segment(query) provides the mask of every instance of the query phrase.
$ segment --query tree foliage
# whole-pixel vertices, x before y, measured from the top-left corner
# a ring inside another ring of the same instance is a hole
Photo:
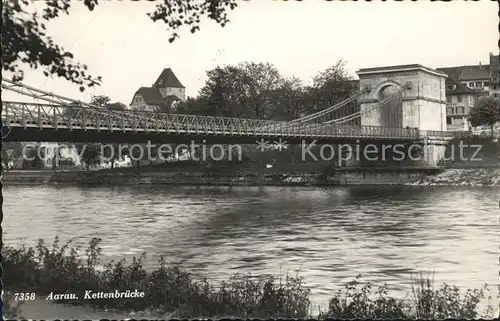
[[[500,99],[490,96],[481,97],[470,111],[469,120],[472,126],[490,126],[492,136],[493,134],[493,127],[496,123],[500,121]]]
[[[309,94],[307,90],[303,85],[300,79],[293,77],[291,78],[283,78],[280,83],[278,88],[272,92],[271,99],[273,108],[272,111],[272,118],[279,120],[290,120],[298,118],[306,114],[311,111],[312,102]]]
[[[339,60],[336,64],[321,72],[313,78],[313,85],[310,89],[311,96],[314,98],[314,104],[320,109],[331,106],[347,98],[352,95],[354,89],[352,83],[353,78],[348,74],[345,68],[346,64],[344,60]]]
[[[94,144],[76,143],[74,145],[77,151],[80,156],[80,161],[86,166],[87,170],[88,170],[90,166],[100,163],[101,159],[100,150],[101,152],[100,144]]]
[[[24,0],[3,1],[2,17],[3,21],[2,42],[2,70],[13,72],[15,80],[22,80],[23,72],[20,63],[24,63],[35,69],[42,67],[46,76],[53,75],[64,78],[79,85],[82,92],[85,86],[91,87],[99,84],[101,80],[100,76],[96,78],[87,73],[87,66],[79,63],[74,60],[73,54],[56,44],[46,33],[45,23],[59,16],[61,12],[68,14],[70,0],[56,1],[47,1],[41,13],[29,13],[29,6],[34,1]],[[91,11],[97,2],[91,0],[86,0],[85,4]]]
[[[34,0],[10,0],[3,1],[2,20],[2,70],[13,72],[15,80],[22,80],[23,76],[22,64],[28,64],[32,69],[42,68],[46,76],[52,75],[64,78],[71,82],[78,84],[81,91],[88,87],[100,85],[102,78],[89,75],[86,64],[81,64],[75,60],[73,54],[55,43],[46,33],[46,23],[47,23],[63,14],[69,15],[69,8],[76,2],[68,0],[50,0],[42,2],[38,2],[42,8],[40,12],[32,12]],[[223,26],[229,22],[227,12],[237,7],[236,0],[164,0],[158,2],[154,11],[147,14],[153,22],[162,21],[166,24],[171,32],[169,39],[170,43],[179,37],[177,31],[187,25],[192,33],[199,30],[200,21],[204,16]],[[83,4],[91,11],[99,4],[98,0],[84,0]]]
[[[277,90],[282,83],[283,79],[278,69],[273,65],[269,63],[255,63],[251,62],[241,64],[240,67],[243,71],[244,75],[243,80],[243,87],[254,117],[259,118],[266,118],[270,113],[270,99],[273,92]]]
[[[119,102],[112,102],[114,103],[109,103],[105,105],[106,108],[110,110],[121,111],[123,111],[127,109],[128,108],[127,105],[124,104]]]
[[[191,33],[193,33],[200,29],[199,27],[202,16],[205,16],[221,25],[223,28],[229,21],[227,14],[228,9],[232,10],[237,7],[236,0],[164,0],[156,5],[156,10],[152,13],[148,13],[148,16],[154,21],[162,20],[173,31],[168,42],[173,42],[178,36],[177,30],[182,26],[189,26]]]
[[[237,66],[230,66],[220,67],[207,71],[208,78],[205,84],[200,90],[198,100],[206,104],[204,111],[205,114],[213,116],[220,116],[243,117],[248,116],[247,107],[248,100],[245,92],[244,85],[246,76],[244,70]]]
[[[46,153],[46,149],[41,147],[41,144],[37,143],[36,144],[30,145],[24,147],[24,152],[22,164],[23,169],[39,169],[44,167],[44,162],[46,159],[47,154]]]
[[[349,97],[356,89],[354,83],[345,68],[345,64],[342,60],[333,66],[326,69],[314,77],[312,86],[304,86],[299,78],[293,77],[289,78],[282,75],[276,67],[269,63],[261,63],[247,62],[236,65],[229,65],[212,69],[207,72],[208,79],[201,89],[197,98],[197,104],[190,103],[197,106],[196,112],[187,108],[188,113],[194,113],[215,116],[219,116],[289,120],[297,118],[315,111],[329,107]]]
[[[8,168],[11,163],[15,166],[16,161],[20,159],[23,155],[23,149],[24,145],[20,142],[3,142],[3,145],[1,151],[2,166],[4,169]]]
[[[111,99],[109,96],[103,95],[93,95],[90,103],[97,106],[104,107],[108,105],[111,101]]]
[[[201,115],[205,115],[207,112],[207,104],[203,101],[201,99],[190,97],[188,97],[185,102],[181,102],[178,106],[176,110],[177,113],[184,114]]]

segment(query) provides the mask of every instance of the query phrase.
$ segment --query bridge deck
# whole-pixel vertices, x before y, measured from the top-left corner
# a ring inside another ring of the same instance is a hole
[[[4,140],[82,141],[116,141],[142,141],[147,138],[162,136],[162,138],[177,136],[196,140],[216,138],[220,140],[248,142],[261,138],[297,140],[303,139],[327,141],[350,140],[397,140],[406,141],[417,140],[428,136],[447,139],[457,136],[449,132],[425,132],[413,129],[314,123],[302,123],[282,121],[189,115],[130,111],[113,111],[103,109],[14,102],[3,102],[2,119],[4,125],[10,133]]]

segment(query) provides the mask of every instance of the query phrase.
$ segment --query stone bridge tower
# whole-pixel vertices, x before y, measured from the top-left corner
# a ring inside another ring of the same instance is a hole
[[[368,109],[402,88],[401,98],[390,103],[385,106],[371,110],[361,116],[361,125],[370,126],[379,126],[399,128],[411,127],[426,130],[446,131],[446,107],[445,84],[446,74],[418,64],[360,69],[358,72],[360,89],[367,87],[372,90],[360,99],[361,111]]]

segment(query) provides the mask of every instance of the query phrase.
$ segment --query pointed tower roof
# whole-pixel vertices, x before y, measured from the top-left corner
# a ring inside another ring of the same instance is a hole
[[[156,81],[153,85],[153,87],[160,88],[166,87],[181,88],[185,88],[178,79],[175,75],[171,68],[165,68],[160,75]]]

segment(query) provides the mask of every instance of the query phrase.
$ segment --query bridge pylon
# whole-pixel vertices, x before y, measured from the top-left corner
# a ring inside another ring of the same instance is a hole
[[[361,126],[377,126],[397,128],[404,128],[408,127],[434,131],[446,131],[446,105],[445,84],[446,74],[417,64],[360,69],[357,73],[359,77],[360,89],[367,88],[371,89],[368,93],[360,97],[361,111],[372,109],[362,115]],[[376,104],[398,91],[402,91],[400,99],[385,105],[381,108],[372,108]]]

